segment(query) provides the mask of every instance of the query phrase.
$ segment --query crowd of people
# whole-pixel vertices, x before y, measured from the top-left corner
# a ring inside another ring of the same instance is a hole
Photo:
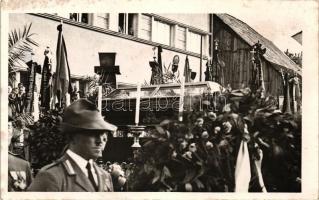
[[[10,85],[8,88],[9,106],[11,109],[12,114],[14,115],[25,112],[25,105],[26,97],[25,86],[21,83],[19,83],[18,86],[13,88]]]

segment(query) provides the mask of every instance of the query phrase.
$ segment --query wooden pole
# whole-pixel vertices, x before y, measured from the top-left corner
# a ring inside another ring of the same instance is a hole
[[[139,121],[140,107],[140,103],[141,87],[141,83],[138,83],[137,86],[136,102],[135,117],[135,123],[137,127],[139,123]]]
[[[199,78],[201,83],[202,79],[202,57],[203,57],[202,53],[203,55],[202,50],[202,43],[203,37],[201,34],[200,39],[201,37],[200,42],[200,77]]]
[[[209,49],[210,53],[210,55],[213,59],[214,47],[214,41],[213,26],[213,14],[209,14],[210,16],[210,33],[211,31],[210,40],[210,45],[211,43],[210,47],[210,51]]]
[[[263,69],[261,61],[260,62],[260,78],[261,84],[260,82],[261,86],[261,91],[262,89],[261,94],[261,98],[265,98],[266,90],[265,89],[264,78]]]
[[[65,95],[65,105],[66,107],[70,105],[71,101],[70,100],[70,95],[71,94],[67,93]]]
[[[102,86],[98,86],[98,109],[100,113],[101,115],[102,113]]]
[[[33,106],[34,110],[33,108],[33,113],[32,113],[34,118],[34,122],[37,122],[39,119],[39,104],[38,97],[39,99],[38,94],[35,90],[34,95]]]
[[[179,114],[178,119],[180,122],[183,121],[183,113],[184,101],[184,97],[185,83],[185,79],[182,75],[181,80],[181,87],[180,92],[179,107]]]

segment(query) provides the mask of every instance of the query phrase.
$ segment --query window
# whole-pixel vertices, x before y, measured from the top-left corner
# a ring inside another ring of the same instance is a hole
[[[177,26],[179,27],[177,27],[176,36],[176,45],[175,45],[176,47],[181,49],[186,50],[186,28],[182,27]]]
[[[152,22],[152,18],[150,16],[142,15],[141,14],[140,30],[139,35],[142,39],[151,40],[151,34]]]
[[[168,24],[155,20],[154,23],[154,41],[162,44],[169,45],[170,45],[171,35],[171,26]]]
[[[94,23],[94,25],[102,28],[109,29],[109,14],[107,13],[97,13],[96,16]]]
[[[133,35],[131,36],[136,36],[137,34],[137,14],[133,13],[120,13],[119,16],[119,22],[118,26],[119,30],[118,31],[124,34]]]
[[[84,23],[89,24],[89,14],[87,13],[70,13],[69,16],[70,19],[75,21]]]
[[[189,31],[189,34],[187,40],[187,50],[195,53],[200,53],[201,41],[201,35],[191,31]]]

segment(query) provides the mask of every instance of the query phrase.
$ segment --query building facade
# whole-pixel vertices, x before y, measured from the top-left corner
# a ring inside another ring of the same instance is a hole
[[[121,75],[117,77],[118,83],[136,83],[137,81],[149,83],[151,78],[151,70],[149,63],[157,53],[157,48],[153,49],[159,45],[163,47],[162,60],[163,66],[171,66],[174,55],[178,55],[180,59],[179,66],[179,73],[183,74],[185,59],[188,56],[190,68],[197,73],[195,81],[205,78],[200,76],[200,65],[204,66],[209,56],[210,22],[209,14],[169,14],[165,15],[134,13],[63,13],[43,14],[9,14],[9,29],[12,30],[21,28],[26,24],[32,23],[31,33],[35,33],[34,40],[39,43],[39,47],[34,47],[34,53],[33,60],[41,64],[44,59],[43,53],[47,45],[55,54],[58,33],[57,29],[57,25],[63,22],[63,33],[66,45],[71,74],[75,77],[74,82],[81,88],[86,88],[81,86],[86,76],[94,74],[94,66],[100,66],[98,52],[116,52],[116,57],[115,64],[120,66]],[[53,61],[52,65],[55,69],[55,58],[53,55]]]
[[[157,53],[157,46],[161,46],[163,50],[162,55],[162,62],[165,67],[171,66],[175,55],[179,56],[179,64],[178,73],[183,76],[186,56],[188,56],[190,68],[196,75],[194,82],[205,80],[206,61],[213,56],[213,48],[212,41],[218,38],[220,48],[219,52],[221,60],[225,63],[223,87],[230,84],[232,88],[238,88],[244,85],[249,86],[251,62],[250,47],[259,41],[267,50],[262,62],[266,91],[273,95],[282,94],[282,86],[280,70],[285,69],[301,74],[301,69],[272,43],[243,22],[227,14],[165,14],[143,13],[39,13],[28,14],[24,13],[18,14],[9,14],[9,30],[19,29],[25,25],[32,23],[31,32],[35,34],[33,39],[40,44],[34,48],[33,60],[42,65],[44,58],[43,52],[48,46],[54,54],[56,49],[58,32],[56,27],[63,22],[63,34],[65,40],[73,85],[85,93],[88,88],[85,78],[94,74],[94,66],[100,66],[98,52],[116,52],[115,65],[119,65],[121,74],[117,76],[117,86],[133,84],[137,82],[150,83],[152,71],[149,63]],[[54,70],[56,65],[54,55],[52,65]],[[19,80],[23,80],[22,76],[18,74]]]
[[[283,95],[283,80],[282,73],[287,72],[292,75],[295,74],[301,79],[301,68],[269,40],[261,35],[247,24],[232,16],[227,14],[213,14],[213,33],[214,41],[219,40],[219,49],[220,59],[225,63],[225,67],[222,69],[224,76],[222,85],[229,85],[233,88],[247,87],[250,83],[252,75],[252,46],[258,42],[261,42],[262,48],[266,48],[266,52],[261,59],[261,64],[263,72],[263,77],[266,93],[277,96]]]

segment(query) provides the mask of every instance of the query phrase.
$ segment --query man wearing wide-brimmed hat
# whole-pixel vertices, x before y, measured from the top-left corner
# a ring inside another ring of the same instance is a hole
[[[68,148],[63,156],[58,160],[53,163],[46,166],[41,169],[27,191],[50,191],[73,192],[102,192],[113,191],[113,186],[112,179],[109,173],[97,166],[94,162],[97,158],[101,156],[107,141],[107,133],[116,130],[116,126],[106,122],[103,118],[94,104],[85,99],[79,99],[66,108],[64,113],[62,125],[62,133],[69,136]]]

